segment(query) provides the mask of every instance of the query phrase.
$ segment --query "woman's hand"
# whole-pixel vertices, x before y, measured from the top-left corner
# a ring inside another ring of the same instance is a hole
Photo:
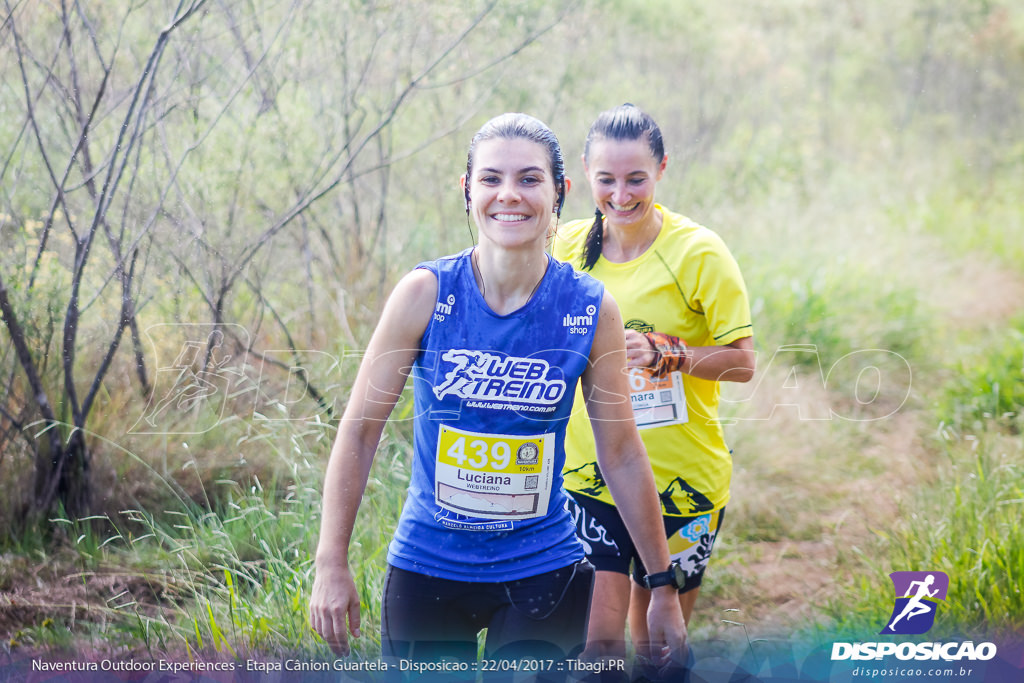
[[[656,353],[648,338],[643,334],[631,329],[626,329],[625,334],[627,363],[627,367],[650,367],[656,362]]]
[[[360,599],[349,569],[340,563],[318,563],[310,601],[310,621],[313,628],[324,640],[335,654],[346,657],[350,652],[348,633],[355,637],[360,637]]]
[[[651,591],[651,599],[647,614],[649,641],[646,653],[641,652],[656,668],[661,669],[680,667],[687,661],[688,639],[687,628],[682,613],[676,589],[672,586],[662,586]]]

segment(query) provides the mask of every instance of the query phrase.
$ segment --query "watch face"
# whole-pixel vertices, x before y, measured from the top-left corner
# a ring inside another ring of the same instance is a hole
[[[670,568],[672,572],[673,577],[676,589],[680,589],[685,585],[686,579],[686,575],[678,560],[673,562]]]
[[[673,585],[676,589],[680,589],[685,585],[686,579],[686,574],[681,565],[680,560],[673,560],[666,571],[648,574],[643,577],[643,584],[648,590],[665,585]]]

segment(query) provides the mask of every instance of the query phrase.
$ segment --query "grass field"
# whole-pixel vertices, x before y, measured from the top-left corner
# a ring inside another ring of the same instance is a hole
[[[879,8],[816,6],[796,33],[786,23],[814,3],[791,2],[773,12],[757,1],[672,15],[668,3],[584,2],[583,17],[616,45],[661,44],[665,53],[567,51],[554,76],[543,53],[531,53],[481,92],[468,85],[463,97],[491,108],[542,112],[564,136],[569,172],[578,179],[566,212],[572,218],[592,211],[577,159],[585,124],[599,108],[633,100],[660,115],[672,152],[658,200],[721,233],[741,264],[751,297],[760,367],[752,383],[723,388],[726,432],[735,460],[732,503],[690,627],[698,652],[748,653],[758,667],[778,644],[875,639],[893,605],[892,571],[939,570],[950,576],[950,588],[930,637],[1010,638],[1024,633],[1024,215],[1018,192],[1024,175],[1020,12],[1003,8],[948,10],[937,19],[923,1],[888,18]],[[354,251],[331,257],[344,262],[345,284],[327,277],[307,291],[300,260],[251,266],[281,298],[271,315],[240,294],[233,304],[243,333],[283,349],[280,358],[302,365],[326,398],[318,404],[255,361],[235,359],[225,400],[168,412],[163,429],[143,429],[150,405],[136,393],[127,358],[107,378],[88,436],[95,454],[96,514],[80,519],[56,512],[36,528],[17,525],[17,494],[31,489],[32,457],[13,437],[0,443],[0,489],[12,492],[0,515],[0,667],[29,658],[247,659],[324,658],[330,654],[307,620],[323,468],[362,345],[394,278],[423,258],[467,245],[456,182],[470,130],[465,130],[394,166],[395,199],[381,277],[357,284],[360,264]],[[401,403],[378,451],[351,551],[365,616],[355,655],[377,657],[379,597],[387,546],[409,478],[410,406]],[[143,315],[155,367],[174,358],[183,339],[204,334],[202,308],[169,272],[152,281]],[[39,354],[56,353],[50,341],[64,281],[60,254],[44,261],[36,309],[52,311],[38,320]],[[903,85],[944,66],[947,86],[913,91]],[[952,54],[927,54],[931,28],[958,47]],[[260,316],[294,324],[295,339],[277,339]],[[340,202],[318,219],[328,223],[352,208]],[[5,372],[18,377],[11,352],[0,348]],[[414,111],[424,119],[445,113],[437,103]],[[20,139],[18,130],[0,122],[3,141]],[[574,26],[561,27],[550,40],[569,40]],[[83,354],[79,364],[98,363],[98,352]],[[275,269],[300,275],[274,282]],[[158,335],[173,322],[179,335]],[[256,156],[277,159],[275,146]]]
[[[961,250],[928,233],[889,235],[888,242],[901,253],[947,253],[916,280],[903,273],[880,289],[859,285],[879,278],[900,256],[869,249],[872,263],[840,244],[852,272],[789,269],[784,281],[769,268],[752,267],[749,286],[757,301],[761,370],[752,384],[726,389],[736,470],[729,520],[692,624],[695,642],[813,636],[817,627],[830,634],[868,635],[885,617],[892,598],[887,573],[899,569],[940,569],[953,579],[939,628],[946,633],[1021,632],[1024,603],[1020,590],[1024,562],[1021,385],[1024,275],[981,250]],[[144,494],[163,507],[141,508],[128,502],[95,520],[53,519],[48,540],[34,534],[9,540],[2,555],[3,627],[7,651],[132,656],[277,657],[298,652],[311,656],[327,655],[306,624],[306,606],[319,513],[319,477],[334,429],[329,423],[297,421],[235,426],[237,452],[257,463],[213,463],[203,435],[175,446],[164,436],[165,459],[158,465],[153,451],[127,453],[126,473],[162,490]],[[375,464],[353,550],[367,619],[356,652],[372,658],[377,651],[376,619],[384,553],[408,477],[409,425],[400,421],[391,427]],[[913,371],[911,387],[899,372],[862,406],[837,360],[878,337],[891,339]],[[987,277],[959,279],[957,296],[986,301],[974,312],[944,304],[942,286],[928,276],[949,271],[984,272]],[[782,343],[808,345],[816,353],[772,353]],[[744,246],[742,259],[749,262],[757,246]],[[233,431],[226,423],[217,438]]]

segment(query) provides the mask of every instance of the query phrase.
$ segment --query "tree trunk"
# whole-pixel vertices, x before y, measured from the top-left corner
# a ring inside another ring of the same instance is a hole
[[[40,440],[35,471],[35,492],[33,500],[33,513],[37,515],[48,515],[58,510],[57,504],[63,507],[63,514],[71,519],[88,516],[92,511],[92,491],[90,471],[90,454],[83,433],[77,430],[68,440],[58,440],[56,453],[53,446],[54,440],[46,439]]]

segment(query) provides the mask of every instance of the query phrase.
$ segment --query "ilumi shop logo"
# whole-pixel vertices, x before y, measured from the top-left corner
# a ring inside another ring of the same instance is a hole
[[[945,600],[949,585],[949,577],[942,571],[898,571],[889,574],[895,590],[895,598],[892,613],[880,634],[891,635],[912,635],[926,633],[933,626],[939,602]]]

